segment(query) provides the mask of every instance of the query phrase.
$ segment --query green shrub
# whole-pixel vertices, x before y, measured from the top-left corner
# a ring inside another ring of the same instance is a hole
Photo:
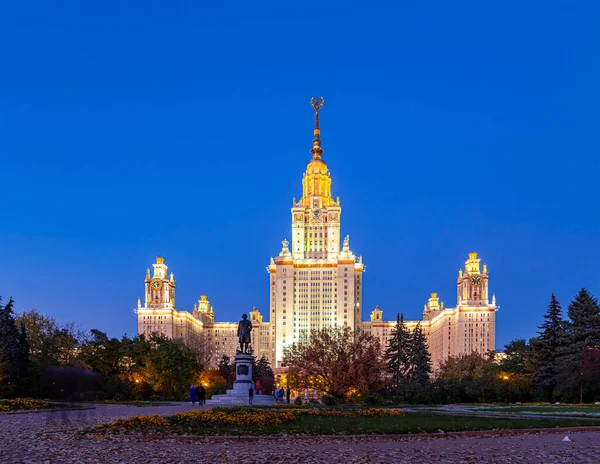
[[[368,392],[363,390],[353,390],[348,396],[348,402],[355,404],[365,403],[364,402]]]
[[[309,401],[309,404],[320,404],[319,401],[313,398],[312,397]]]
[[[384,398],[384,404],[389,405],[395,405],[404,404],[405,402],[403,398],[399,396],[393,395],[394,396],[389,396]]]
[[[376,392],[369,391],[365,397],[364,402],[368,405],[379,405],[383,404],[384,400],[382,395]]]
[[[327,406],[333,406],[337,404],[338,404],[338,400],[335,396],[328,394],[326,394],[322,396],[321,400],[322,404],[326,405]]]

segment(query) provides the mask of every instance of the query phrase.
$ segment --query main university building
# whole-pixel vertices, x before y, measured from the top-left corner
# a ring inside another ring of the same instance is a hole
[[[264,321],[260,312],[255,307],[249,314],[253,325],[252,346],[255,355],[265,355],[275,367],[280,367],[285,347],[297,341],[312,330],[324,327],[348,325],[354,329],[370,332],[385,346],[396,321],[385,321],[379,306],[372,310],[369,321],[363,321],[362,288],[364,266],[361,256],[357,257],[350,249],[349,235],[342,239],[340,230],[341,210],[340,199],[332,197],[330,172],[322,157],[319,122],[319,111],[323,103],[323,99],[312,99],[311,103],[315,111],[315,122],[312,157],[307,166],[302,181],[302,196],[299,201],[294,198],[291,210],[292,226],[291,242],[283,240],[280,254],[271,260],[267,268],[269,275],[269,321]],[[464,269],[459,271],[457,281],[457,300],[455,308],[446,308],[433,292],[424,307],[421,325],[427,338],[434,368],[445,358],[473,351],[483,352],[494,349],[496,301],[494,295],[489,299],[487,265],[481,266],[477,253],[470,253]],[[163,258],[158,257],[152,271],[146,270],[145,287],[145,305],[138,299],[137,309],[139,334],[160,333],[173,338],[184,338],[199,334],[207,340],[214,365],[224,355],[234,357],[238,346],[237,322],[215,322],[215,313],[206,296],[202,295],[191,311],[177,309],[175,295],[176,285],[173,272],[169,275]],[[418,321],[408,321],[407,326],[413,330]]]

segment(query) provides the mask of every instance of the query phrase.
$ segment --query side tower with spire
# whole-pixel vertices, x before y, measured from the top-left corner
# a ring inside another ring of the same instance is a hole
[[[357,259],[350,249],[349,236],[345,237],[340,248],[341,238],[340,226],[341,210],[339,197],[334,200],[331,191],[331,177],[327,165],[322,159],[323,151],[321,144],[320,113],[325,101],[322,97],[311,98],[310,102],[314,112],[314,125],[311,155],[302,179],[302,196],[299,201],[294,197],[291,210],[292,226],[291,243],[283,239],[281,251],[268,267],[270,275],[270,317],[275,333],[275,357],[277,364],[282,360],[284,348],[314,330],[324,327],[348,325],[354,329],[360,328],[362,317],[362,275],[364,268],[361,258]]]
[[[464,268],[459,270],[457,284],[457,301],[455,307],[446,307],[443,301],[439,300],[437,292],[432,292],[423,309],[423,317],[421,321],[404,321],[411,332],[420,323],[426,337],[434,370],[438,369],[440,364],[450,356],[457,356],[473,352],[486,353],[495,349],[495,330],[496,312],[499,308],[493,294],[490,302],[488,298],[488,287],[489,277],[487,265],[483,263],[483,270],[480,269],[480,260],[476,252],[471,252]],[[386,346],[395,324],[394,320],[384,321],[381,308],[376,307],[371,316],[371,322],[363,322],[363,329],[370,332],[379,339],[382,346]]]

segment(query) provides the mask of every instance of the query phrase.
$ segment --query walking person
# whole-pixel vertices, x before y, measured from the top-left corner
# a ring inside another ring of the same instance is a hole
[[[286,396],[287,404],[290,404],[290,399],[291,391],[289,386],[288,384],[286,391]]]
[[[192,384],[190,388],[190,400],[191,404],[195,405],[196,399],[196,388],[195,384]]]
[[[204,387],[205,386],[199,385],[196,389],[196,394],[198,401],[199,405],[205,405],[206,403],[206,391]]]
[[[285,392],[283,387],[282,386],[280,390],[279,391],[279,395],[278,393],[279,399],[280,399],[282,404],[284,403],[284,398]]]
[[[251,387],[249,389],[249,405],[252,405],[253,403],[254,389],[255,388]]]

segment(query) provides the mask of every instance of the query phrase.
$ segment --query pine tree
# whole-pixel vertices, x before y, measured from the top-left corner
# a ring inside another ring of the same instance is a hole
[[[600,347],[600,308],[596,299],[584,287],[569,305],[567,313],[570,321],[566,323],[557,361],[557,382],[560,386],[562,398],[575,401],[581,396],[585,379],[579,369],[583,361],[586,350]]]
[[[565,333],[565,322],[563,319],[561,306],[553,293],[544,318],[545,322],[539,327],[538,337],[531,340],[532,354],[532,364],[534,385],[540,389],[544,394],[546,400],[550,401],[552,398],[552,393],[556,385],[557,365],[557,359],[559,355],[559,348],[564,341]]]
[[[576,345],[577,350],[580,351],[585,347],[596,347],[600,346],[600,310],[597,299],[584,288],[583,288],[569,306],[567,314],[571,322],[568,326],[568,331],[572,338],[571,343]]]
[[[20,331],[16,325],[13,313],[13,300],[11,298],[6,306],[2,305],[0,299],[0,388],[7,393],[11,394],[20,392],[23,388],[25,379],[28,373],[29,359],[29,349],[26,338],[26,333],[23,327]]]
[[[410,333],[405,324],[403,314],[399,313],[397,316],[397,322],[391,334],[386,351],[386,359],[387,369],[392,377],[392,387],[399,393],[403,384],[407,377],[409,365],[409,354],[411,338]]]
[[[426,343],[426,339],[419,322],[412,333],[410,343],[408,361],[409,365],[408,376],[414,387],[420,387],[424,386],[428,383],[432,372],[431,357]]]

